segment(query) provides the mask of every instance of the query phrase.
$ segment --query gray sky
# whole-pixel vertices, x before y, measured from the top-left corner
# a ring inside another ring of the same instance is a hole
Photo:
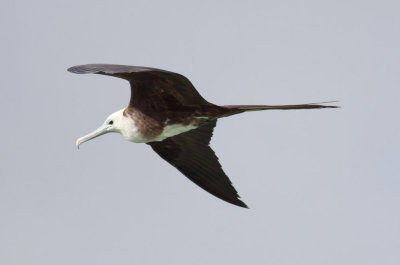
[[[400,81],[400,5],[398,1],[193,1],[18,1],[3,0],[0,9],[1,49],[0,109],[3,114],[0,142],[0,265],[111,264],[213,264],[400,265],[399,119]],[[87,63],[112,63],[156,67],[185,74],[207,100],[217,104],[290,104],[340,100],[341,109],[286,111],[269,111],[244,114],[220,120],[211,143],[225,170],[250,210],[241,209],[217,199],[193,184],[145,145],[126,142],[120,135],[107,135],[87,143],[78,151],[75,146],[76,139],[98,127],[109,114],[127,105],[130,91],[127,81],[95,75],[74,75],[65,71],[69,66]]]

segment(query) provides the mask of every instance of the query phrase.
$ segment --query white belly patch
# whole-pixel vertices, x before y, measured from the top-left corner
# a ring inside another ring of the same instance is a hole
[[[169,125],[164,128],[162,133],[158,136],[155,138],[151,140],[153,141],[162,141],[167,138],[186,132],[194,129],[198,127],[197,126],[191,125],[173,124],[174,125]]]
[[[146,143],[156,141],[162,141],[167,138],[189,131],[199,127],[196,125],[190,124],[186,125],[180,124],[176,124],[166,125],[160,135],[153,138],[149,138],[145,137],[146,133],[143,135],[139,129],[136,125],[134,119],[123,116],[123,117],[119,122],[119,129],[114,131],[121,133],[128,141],[139,143]],[[151,135],[151,133],[147,133],[149,134]]]

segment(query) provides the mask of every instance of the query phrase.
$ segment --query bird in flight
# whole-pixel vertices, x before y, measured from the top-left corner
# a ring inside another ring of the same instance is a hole
[[[209,145],[217,119],[249,111],[253,111],[277,109],[285,110],[294,109],[307,109],[336,108],[336,106],[323,105],[314,103],[293,105],[229,105],[219,106],[211,103],[204,99],[186,77],[180,74],[155,68],[106,64],[88,64],[71,67],[67,70],[72,73],[83,74],[91,73],[111,76],[125,79],[130,83],[131,95],[128,107],[112,113],[98,129],[91,133],[78,139],[75,144],[79,147],[82,143],[107,133],[119,133],[129,141],[137,143],[146,143],[161,157],[177,169],[184,175],[196,184],[213,195],[227,202],[247,209],[247,205],[243,202],[227,176],[224,172],[214,152]]]

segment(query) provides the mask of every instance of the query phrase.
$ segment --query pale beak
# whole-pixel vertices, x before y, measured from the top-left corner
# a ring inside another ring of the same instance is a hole
[[[83,143],[90,140],[107,133],[111,131],[108,130],[110,126],[108,125],[103,125],[93,132],[78,139],[77,138],[76,145],[78,148],[79,150],[79,146]]]

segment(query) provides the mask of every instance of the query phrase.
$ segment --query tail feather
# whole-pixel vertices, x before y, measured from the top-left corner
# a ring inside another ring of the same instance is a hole
[[[227,105],[223,106],[223,107],[231,109],[235,109],[245,111],[253,111],[266,110],[277,109],[281,110],[302,109],[310,109],[331,108],[339,108],[339,106],[323,105],[320,104],[329,103],[335,102],[337,101],[333,101],[331,102],[311,103],[307,104],[289,105]]]

